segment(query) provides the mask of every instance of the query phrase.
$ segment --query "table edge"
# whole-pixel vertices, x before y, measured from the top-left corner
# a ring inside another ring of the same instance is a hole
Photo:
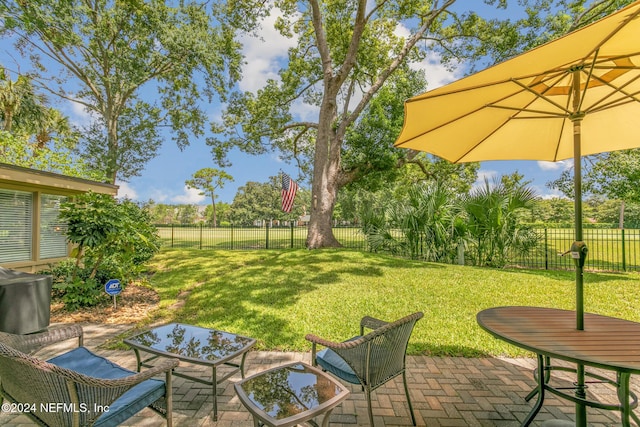
[[[256,339],[213,328],[209,328],[177,322],[167,323],[141,332],[129,338],[123,339],[123,343],[134,349],[140,350],[152,354],[159,356],[174,358],[184,362],[208,366],[217,366],[235,358],[247,352],[253,348],[257,342]],[[237,351],[223,358],[213,360],[209,360],[178,355],[178,354],[168,352],[159,350],[130,341],[136,337],[154,330],[158,328],[174,324],[200,328],[205,330],[222,332],[244,338],[249,340],[248,344]]]
[[[583,365],[608,370],[619,372],[640,374],[640,368],[634,369],[613,364],[605,364],[571,357],[551,351],[546,351],[542,349],[528,345],[522,343],[508,338],[495,332],[484,325],[480,318],[482,313],[491,310],[503,308],[516,308],[520,307],[527,308],[536,308],[553,311],[571,312],[571,310],[551,308],[547,307],[523,306],[502,306],[498,307],[493,307],[482,310],[476,314],[476,321],[480,327],[495,338],[536,354]],[[601,315],[594,313],[584,313],[585,316],[589,315],[605,317],[611,317]],[[626,321],[626,319],[619,319]]]

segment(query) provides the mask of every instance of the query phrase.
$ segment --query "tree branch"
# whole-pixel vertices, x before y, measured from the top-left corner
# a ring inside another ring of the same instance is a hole
[[[455,0],[446,0],[440,8],[432,10],[427,14],[421,26],[406,42],[402,49],[388,67],[380,73],[377,79],[371,87],[365,94],[351,114],[340,123],[340,131],[342,135],[350,125],[357,120],[375,94],[382,86],[389,77],[404,61],[411,51],[429,29],[433,23],[441,14],[445,12],[448,7],[455,3]]]

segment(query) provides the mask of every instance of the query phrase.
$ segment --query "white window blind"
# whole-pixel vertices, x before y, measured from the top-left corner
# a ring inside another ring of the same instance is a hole
[[[0,190],[0,264],[6,262],[23,261],[30,260],[32,256],[32,220],[33,198],[33,193],[9,190]]]
[[[40,223],[40,259],[44,259],[60,257],[66,257],[67,253],[66,224],[58,218],[59,214],[60,204],[66,201],[66,196],[43,194],[41,196]]]

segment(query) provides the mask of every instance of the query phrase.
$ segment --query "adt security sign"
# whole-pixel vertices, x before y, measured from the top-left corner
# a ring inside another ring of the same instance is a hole
[[[119,294],[122,290],[122,288],[119,280],[117,279],[110,279],[105,285],[105,290],[107,294],[112,295],[114,296]]]
[[[117,279],[110,279],[105,285],[105,289],[106,293],[112,296],[114,305],[114,310],[117,309],[116,298],[116,297],[122,290],[122,288],[119,280]]]

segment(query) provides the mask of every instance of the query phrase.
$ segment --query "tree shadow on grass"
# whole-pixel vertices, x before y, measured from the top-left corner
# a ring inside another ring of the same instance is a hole
[[[305,350],[311,347],[303,338],[306,332],[315,333],[326,338],[340,340],[358,333],[359,318],[364,315],[377,315],[387,321],[416,310],[427,312],[443,308],[417,296],[416,292],[425,294],[427,286],[438,289],[432,301],[443,301],[436,298],[448,289],[442,285],[451,270],[452,280],[445,283],[454,290],[458,288],[458,282],[472,281],[479,276],[492,283],[495,278],[473,273],[474,267],[462,267],[431,263],[351,250],[317,250],[204,251],[196,250],[168,250],[158,255],[153,279],[164,300],[174,300],[182,291],[184,306],[165,311],[162,321],[176,321],[215,328],[253,337],[259,340],[258,348],[273,350]],[[536,277],[569,283],[573,281],[573,272],[536,270],[495,269],[496,274],[511,276],[517,274],[530,275],[532,279],[519,279],[523,284],[541,282]],[[438,343],[423,343],[425,351],[436,355],[481,354],[478,350],[468,347]],[[612,281],[638,281],[635,277],[621,274],[603,273],[585,273],[585,284],[605,283]],[[396,294],[399,290],[406,291],[401,298]],[[411,283],[402,282],[406,276]],[[349,336],[341,336],[347,329]]]
[[[171,288],[169,294],[176,296],[181,289],[190,288],[184,306],[170,313],[166,321],[177,321],[228,330],[253,336],[270,349],[280,349],[299,348],[302,339],[299,325],[292,325],[291,320],[282,316],[282,306],[295,311],[307,311],[300,316],[309,319],[310,327],[316,324],[313,311],[323,305],[322,295],[310,306],[295,307],[307,293],[321,290],[324,286],[357,283],[366,285],[368,278],[384,278],[392,268],[415,269],[447,268],[445,266],[347,250],[326,250],[318,251],[290,250],[241,252],[193,250],[162,253],[152,281],[159,283],[161,288]],[[345,290],[344,299],[358,298],[358,294]],[[358,323],[354,321],[353,330],[357,331]],[[351,313],[360,316],[369,313]]]

